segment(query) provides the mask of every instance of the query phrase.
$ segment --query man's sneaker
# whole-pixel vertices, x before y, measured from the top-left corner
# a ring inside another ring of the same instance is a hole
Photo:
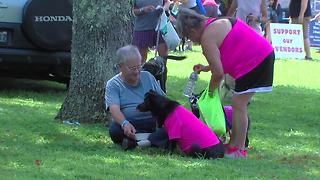
[[[305,60],[313,60],[313,58],[309,56],[305,56]]]
[[[121,145],[122,149],[125,150],[134,149],[135,148],[137,144],[136,141],[126,138],[124,138]]]
[[[150,147],[151,146],[151,142],[148,140],[139,140],[141,141],[137,141],[137,145],[142,148]]]
[[[247,150],[241,150],[235,147],[233,147],[227,144],[226,146],[225,144],[225,152],[224,156],[227,158],[233,159],[240,158],[246,158],[247,156]]]

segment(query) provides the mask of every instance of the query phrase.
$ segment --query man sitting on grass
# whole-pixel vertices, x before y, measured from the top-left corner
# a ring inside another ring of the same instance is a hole
[[[154,144],[158,144],[159,142],[166,142],[168,137],[165,132],[160,130],[155,133],[156,127],[156,123],[150,112],[143,113],[136,110],[137,105],[143,102],[145,93],[151,89],[162,95],[165,95],[159,84],[155,79],[153,75],[146,71],[141,71],[141,56],[136,46],[128,45],[117,50],[116,54],[118,61],[117,67],[119,71],[119,73],[109,80],[106,85],[105,103],[111,114],[113,121],[110,126],[109,133],[112,140],[115,144],[121,144],[124,150],[135,148],[137,146],[135,145],[146,146],[150,145],[150,141]],[[148,139],[143,141],[136,141],[139,140],[135,133],[154,133]]]

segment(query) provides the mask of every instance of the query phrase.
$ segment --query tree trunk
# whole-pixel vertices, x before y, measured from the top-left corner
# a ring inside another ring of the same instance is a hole
[[[73,28],[72,49],[71,78],[68,93],[62,106],[56,117],[59,120],[77,120],[81,122],[89,122],[108,121],[108,116],[105,109],[104,99],[105,87],[106,81],[115,75],[114,66],[116,62],[115,53],[118,48],[131,42],[132,38],[132,6],[131,1],[125,0],[109,0],[105,1],[93,0],[73,0]]]

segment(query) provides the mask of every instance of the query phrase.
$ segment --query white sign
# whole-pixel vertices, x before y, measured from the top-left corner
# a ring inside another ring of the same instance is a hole
[[[289,24],[271,23],[270,26],[270,30],[272,43],[274,50],[276,58],[291,58],[304,59],[305,54],[304,51],[303,33],[302,26],[301,24]]]

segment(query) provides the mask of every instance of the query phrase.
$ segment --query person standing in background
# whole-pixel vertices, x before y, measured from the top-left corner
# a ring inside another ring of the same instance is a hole
[[[181,4],[180,6],[181,8],[185,8],[193,10],[199,14],[201,14],[199,7],[197,5],[197,0],[180,0]],[[188,50],[192,51],[193,42],[190,40],[188,39],[184,40],[188,43],[187,44],[186,50]]]
[[[197,12],[198,13],[200,13],[200,11],[197,5],[197,0],[180,0],[181,4],[180,7],[185,8],[191,9]]]
[[[216,4],[217,2],[218,8],[218,15],[221,16],[227,16],[228,11],[231,5],[233,0],[215,0]]]
[[[270,42],[271,42],[270,27],[270,23],[276,23],[280,22],[278,20],[277,12],[275,11],[277,11],[276,7],[277,9],[278,0],[268,0],[268,21],[265,26],[265,36],[269,41]]]
[[[236,16],[245,22],[254,29],[260,34],[263,35],[261,25],[267,23],[268,19],[267,16],[267,8],[265,0],[233,0],[228,12],[227,16],[232,16],[236,11]]]
[[[302,24],[303,30],[304,45],[305,55],[305,59],[308,60],[312,60],[310,48],[309,31],[309,25],[311,17],[311,11],[310,0],[291,0],[290,2],[289,9],[290,19],[291,17],[290,23],[295,24]]]
[[[218,17],[218,6],[216,2],[214,1],[216,0],[201,0],[204,7],[206,11],[205,16],[209,17],[213,17],[214,18]]]
[[[155,30],[159,20],[159,16],[161,15],[162,11],[155,10],[157,6],[162,6],[164,10],[168,10],[171,3],[167,0],[134,0],[133,12],[135,16],[134,27],[133,41],[133,45],[137,46],[142,57],[142,64],[146,62],[147,57],[148,49],[156,46],[157,38],[157,34]],[[168,55],[168,48],[165,42],[160,35],[159,40],[158,49],[159,55],[163,57]]]

